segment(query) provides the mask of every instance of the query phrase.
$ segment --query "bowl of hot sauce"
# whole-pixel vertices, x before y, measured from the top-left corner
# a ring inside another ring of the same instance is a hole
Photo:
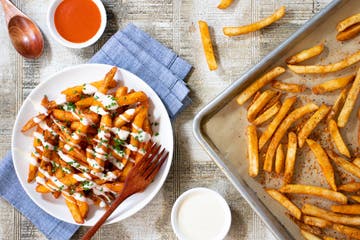
[[[50,5],[48,11],[48,27],[53,38],[58,42],[64,46],[72,48],[82,48],[87,47],[95,43],[102,35],[105,29],[107,19],[106,18],[106,12],[104,6],[100,0],[54,0]]]

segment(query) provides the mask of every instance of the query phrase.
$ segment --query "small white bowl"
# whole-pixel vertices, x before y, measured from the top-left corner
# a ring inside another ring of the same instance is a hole
[[[172,227],[177,237],[181,240],[188,240],[189,238],[186,233],[183,232],[181,225],[180,215],[185,216],[184,214],[179,214],[180,211],[186,211],[182,208],[186,208],[194,207],[195,202],[202,198],[206,199],[204,202],[204,207],[206,207],[206,204],[210,202],[211,198],[215,201],[219,209],[215,209],[218,211],[221,211],[223,215],[222,217],[224,218],[219,227],[219,231],[215,235],[210,238],[207,236],[202,237],[198,235],[193,237],[195,239],[220,240],[225,238],[230,228],[231,224],[231,212],[229,207],[227,203],[223,197],[218,193],[210,189],[201,187],[199,188],[194,188],[187,191],[180,195],[176,201],[172,209],[171,216],[171,221]],[[192,209],[189,213],[194,213],[192,220],[199,219],[199,213],[198,208]],[[211,219],[211,213],[207,212],[203,212],[202,217],[206,215],[207,219]],[[195,223],[192,227],[191,231],[195,228]],[[202,222],[202,227],[205,227],[204,223]]]
[[[59,5],[63,0],[53,0],[50,4],[47,14],[47,24],[51,35],[57,42],[66,47],[73,48],[78,48],[78,49],[87,47],[93,44],[100,38],[104,31],[106,26],[107,20],[106,12],[103,3],[99,0],[92,0],[96,5],[98,8],[100,12],[101,19],[101,23],[99,28],[96,34],[91,38],[85,42],[79,43],[77,43],[71,42],[63,38],[58,32],[55,25],[54,20],[55,11]]]

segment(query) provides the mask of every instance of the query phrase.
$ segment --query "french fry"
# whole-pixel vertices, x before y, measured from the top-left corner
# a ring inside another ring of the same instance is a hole
[[[29,164],[29,171],[27,181],[29,183],[33,181],[36,177],[37,171],[38,171],[38,167],[32,164]]]
[[[330,133],[331,137],[332,140],[339,152],[344,155],[350,158],[351,156],[351,155],[342,137],[335,121],[336,120],[331,119],[328,123],[328,129]]]
[[[225,9],[229,7],[233,1],[234,0],[221,0],[217,7],[217,8],[221,9]]]
[[[309,232],[302,229],[300,231],[303,237],[307,240],[321,240],[321,238],[312,233]]]
[[[114,77],[116,73],[118,70],[118,68],[114,66],[106,74],[103,82],[98,89],[100,93],[106,94],[108,90],[109,89],[111,88],[111,84],[114,80]]]
[[[314,140],[308,139],[306,141],[311,150],[314,154],[320,166],[323,173],[328,184],[332,190],[337,191],[337,187],[335,181],[335,177],[333,168],[328,157],[326,153],[319,143],[315,142]]]
[[[237,27],[224,27],[223,30],[224,35],[229,36],[236,36],[240,35],[245,34],[259,30],[267,26],[268,26],[282,18],[285,14],[286,8],[285,10],[285,6],[282,6],[282,7],[275,11],[271,16],[261,19],[261,20],[251,24],[243,26]]]
[[[46,114],[39,114],[39,115],[35,117],[30,119],[23,127],[21,130],[21,132],[25,132],[34,127],[40,122],[44,120],[47,116]]]
[[[342,204],[346,204],[347,202],[347,197],[343,194],[335,191],[320,187],[316,186],[307,185],[295,184],[288,184],[283,186],[278,190],[283,193],[300,194],[305,194],[319,197],[327,199],[333,201],[338,202]],[[320,217],[322,216],[317,216]]]
[[[333,224],[332,227],[335,231],[342,233],[354,239],[360,239],[360,230],[357,228],[355,228],[339,224]]]
[[[322,218],[331,222],[336,223],[347,225],[349,225],[360,226],[360,217],[356,216],[351,216],[342,214],[334,213],[307,203],[305,204],[304,204],[301,210],[302,210],[303,214],[305,214]]]
[[[316,217],[304,215],[303,218],[304,223],[309,225],[318,227],[323,228],[325,228],[331,226],[331,222],[328,221],[324,219]]]
[[[348,192],[356,192],[360,190],[360,182],[353,182],[345,184],[339,186],[338,190]]]
[[[358,140],[357,138],[358,142],[358,145],[360,145],[360,107],[358,110],[357,118],[358,122],[357,120],[358,124],[358,129],[357,136]]]
[[[360,13],[356,14],[355,14],[349,17],[348,17],[337,24],[336,28],[338,32],[341,32],[345,30],[349,27],[355,24],[360,23]]]
[[[322,43],[319,44],[314,46],[308,49],[303,50],[300,52],[288,58],[286,61],[287,64],[296,64],[304,61],[319,55],[323,52],[324,48],[324,44]]]
[[[332,106],[330,111],[327,117],[327,122],[331,119],[335,119],[343,106],[343,105],[345,102],[346,98],[349,88],[344,88],[339,95],[335,101],[334,105]]]
[[[289,69],[294,72],[300,74],[320,74],[334,72],[339,71],[348,67],[360,61],[360,51],[354,53],[340,61],[332,64],[322,65],[294,65],[288,64]]]
[[[337,240],[337,239],[329,236],[325,236],[324,235],[323,240]]]
[[[360,203],[360,196],[358,196],[354,195],[349,197],[358,203]]]
[[[324,82],[313,87],[312,90],[314,94],[322,94],[328,92],[334,91],[338,89],[340,89],[344,87],[352,81],[353,81],[355,77],[354,73],[353,75],[350,75],[334,79]]]
[[[336,36],[336,39],[339,41],[345,41],[353,38],[357,36],[360,32],[360,23],[357,23],[343,31],[338,33]]]
[[[42,193],[44,194],[49,193],[51,192],[49,188],[43,185],[39,184],[36,186],[36,192]]]
[[[202,43],[204,51],[208,66],[211,71],[215,70],[218,68],[214,52],[210,34],[209,30],[208,25],[205,21],[198,21],[199,28],[201,36]]]
[[[292,179],[294,172],[295,163],[296,159],[297,145],[297,138],[295,133],[294,132],[290,132],[288,135],[288,145],[286,157],[285,162],[285,167],[283,181],[284,184],[289,184],[292,180]]]
[[[270,172],[272,171],[273,160],[275,153],[276,150],[282,138],[286,132],[295,121],[301,118],[305,115],[318,109],[317,105],[313,103],[309,103],[292,111],[284,120],[280,125],[276,131],[271,141],[267,150],[264,163],[264,167],[263,167],[265,171]]]
[[[288,98],[283,102],[283,104],[275,117],[272,121],[268,126],[267,128],[260,137],[259,140],[259,149],[261,150],[262,148],[266,143],[272,136],[278,127],[289,111],[290,109],[296,101],[297,100],[296,96]]]
[[[248,170],[249,176],[254,177],[258,175],[259,169],[259,161],[258,144],[258,140],[257,136],[256,127],[252,125],[249,125],[247,129],[248,141],[248,152],[249,166]]]
[[[305,141],[311,133],[322,120],[327,115],[330,110],[330,107],[329,107],[324,104],[322,104],[319,108],[306,122],[300,130],[298,134],[298,143],[300,148],[304,146]]]
[[[281,107],[281,103],[279,102],[278,102],[272,106],[261,114],[253,121],[252,122],[253,125],[257,126],[262,124],[270,119],[276,115],[279,111]]]
[[[262,76],[256,80],[242,92],[241,92],[237,98],[237,104],[242,105],[249,99],[260,89],[277,77],[284,73],[285,69],[282,67],[276,67],[271,70],[267,72]]]
[[[66,198],[64,194],[63,195],[65,199],[66,204],[68,207],[72,216],[76,223],[82,224],[84,223],[84,219],[81,214],[80,210],[77,204],[76,205],[76,201],[73,197],[69,196],[66,196]]]
[[[280,98],[281,100],[282,93],[279,91],[277,91],[276,95],[271,99],[259,113],[260,116],[262,114],[274,105],[279,102],[281,103]]]
[[[330,150],[327,150],[327,153],[330,158],[338,165],[346,171],[354,175],[355,176],[360,178],[360,169],[358,166],[351,162],[337,155],[334,151]]]
[[[258,98],[250,107],[247,113],[247,117],[250,122],[254,121],[257,115],[263,108],[276,94],[276,92],[271,90],[267,90],[263,92]]]
[[[148,99],[145,93],[141,91],[137,91],[139,92],[130,93],[126,95],[116,99],[119,106],[123,106],[130,105],[141,102],[144,102]]]
[[[285,156],[283,148],[283,145],[280,143],[276,151],[275,162],[275,172],[278,174],[280,174],[282,171],[284,167],[285,160]]]
[[[349,91],[343,107],[339,114],[337,123],[340,128],[345,127],[346,123],[347,123],[351,113],[354,107],[356,101],[358,97],[360,89],[360,67],[355,78],[355,79]]]
[[[266,191],[271,197],[277,201],[284,207],[288,210],[291,215],[300,220],[301,218],[301,210],[285,196],[276,190],[274,189],[266,189]]]
[[[351,162],[359,168],[360,168],[360,158],[356,158]]]
[[[306,90],[306,86],[305,85],[297,84],[286,83],[281,81],[275,80],[273,80],[271,85],[273,88],[284,91],[288,92],[297,93],[304,92]]]
[[[83,201],[76,200],[76,203],[79,209],[79,211],[81,215],[82,218],[85,219],[87,215],[89,208],[88,203]]]
[[[259,91],[257,91],[251,100],[251,101],[248,106],[247,109],[248,111],[249,109],[259,97],[261,94],[261,92]]]
[[[359,215],[360,213],[360,204],[355,204],[351,205],[332,205],[331,207],[331,211],[338,213],[348,214],[353,215]]]

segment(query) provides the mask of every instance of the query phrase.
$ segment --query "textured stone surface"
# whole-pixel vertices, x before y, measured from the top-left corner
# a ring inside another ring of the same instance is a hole
[[[194,116],[202,107],[242,74],[303,24],[307,20],[325,6],[331,0],[251,0],[236,0],[228,10],[220,10],[216,8],[218,0],[103,0],[109,17],[106,30],[100,41],[93,46],[80,50],[68,49],[59,45],[50,37],[46,24],[46,13],[49,1],[45,0],[31,0],[25,1],[15,0],[15,4],[37,22],[45,35],[45,52],[39,60],[25,60],[14,51],[8,38],[3,13],[0,13],[0,110],[0,159],[10,147],[12,127],[18,110],[22,102],[33,88],[48,76],[66,67],[76,64],[85,63],[103,44],[111,35],[131,21],[167,46],[173,49],[195,67],[188,81],[193,102],[173,123],[176,141],[175,154],[171,171],[165,185],[151,203],[132,217],[116,224],[102,227],[93,239],[177,239],[171,230],[170,219],[171,207],[178,196],[189,188],[202,186],[214,189],[223,195],[231,207],[233,219],[232,227],[227,239],[274,239],[270,232],[198,144],[192,135],[192,121]],[[0,199],[0,239],[46,239],[43,235],[27,220],[6,202]],[[240,37],[229,38],[222,35],[222,26],[244,24],[255,21],[270,14],[281,5],[287,5],[287,15],[277,23],[263,30]],[[199,37],[197,21],[201,19],[207,21],[211,29],[215,44],[215,49],[219,62],[219,70],[211,73],[207,68]],[[82,228],[72,239],[78,239],[87,229]]]

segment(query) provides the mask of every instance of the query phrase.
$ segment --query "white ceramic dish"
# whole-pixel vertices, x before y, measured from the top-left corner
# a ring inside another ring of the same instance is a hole
[[[14,127],[12,137],[12,154],[14,165],[18,178],[24,189],[32,200],[41,208],[51,215],[63,221],[75,224],[75,223],[62,197],[58,199],[54,199],[51,194],[40,194],[35,191],[36,183],[27,183],[28,168],[30,155],[33,149],[33,130],[23,134],[21,131],[22,126],[32,117],[38,114],[37,108],[40,104],[41,100],[45,94],[51,99],[55,99],[60,96],[60,91],[69,87],[95,81],[102,79],[112,66],[100,64],[84,64],[68,68],[53,75],[38,85],[25,100],[17,116]],[[108,219],[106,223],[114,223],[122,220],[132,215],[141,209],[150,202],[161,188],[168,174],[171,165],[173,152],[173,135],[171,123],[167,112],[162,102],[155,92],[143,81],[133,74],[120,68],[115,79],[120,79],[120,83],[136,90],[142,90],[147,94],[150,100],[150,106],[149,111],[151,120],[160,123],[152,128],[160,134],[154,139],[169,151],[169,157],[162,167],[152,184],[142,193],[135,194],[122,203]],[[98,219],[102,216],[105,211],[94,206],[90,205],[88,216],[83,225],[90,226],[94,225]]]
[[[189,235],[193,235],[192,239],[221,240],[225,238],[231,226],[231,211],[225,199],[217,192],[207,188],[200,187],[191,189],[181,194],[175,202],[172,209],[171,216],[171,221],[172,227],[177,237],[181,240],[189,240]],[[196,226],[202,227],[208,232],[209,227],[207,223],[200,223],[196,220],[205,220],[204,218],[219,220],[217,225],[215,226],[219,228],[213,232],[218,232],[213,236],[199,236],[199,232],[195,235],[194,233]],[[192,221],[192,225],[187,228],[188,234],[183,230],[182,223],[186,219],[179,219],[183,216],[188,215],[186,220],[189,222]],[[219,217],[223,217],[225,219],[215,219],[214,211],[221,212],[222,216],[218,215]],[[202,210],[208,210],[203,212],[199,211],[199,203],[204,205]],[[213,200],[215,204],[207,204]],[[199,202],[202,198],[204,201]],[[187,211],[183,209],[187,207]],[[183,210],[183,214],[179,213]],[[215,207],[219,209],[210,208]]]
[[[96,34],[91,38],[85,42],[79,43],[74,43],[67,40],[62,37],[57,31],[54,21],[54,17],[56,9],[63,0],[51,0],[50,3],[47,14],[47,24],[51,35],[57,42],[66,47],[73,48],[84,48],[89,46],[93,44],[100,38],[104,31],[106,26],[107,21],[107,17],[105,9],[103,4],[101,0],[92,0],[96,5],[98,8],[100,12],[101,19],[101,23],[99,28]]]

